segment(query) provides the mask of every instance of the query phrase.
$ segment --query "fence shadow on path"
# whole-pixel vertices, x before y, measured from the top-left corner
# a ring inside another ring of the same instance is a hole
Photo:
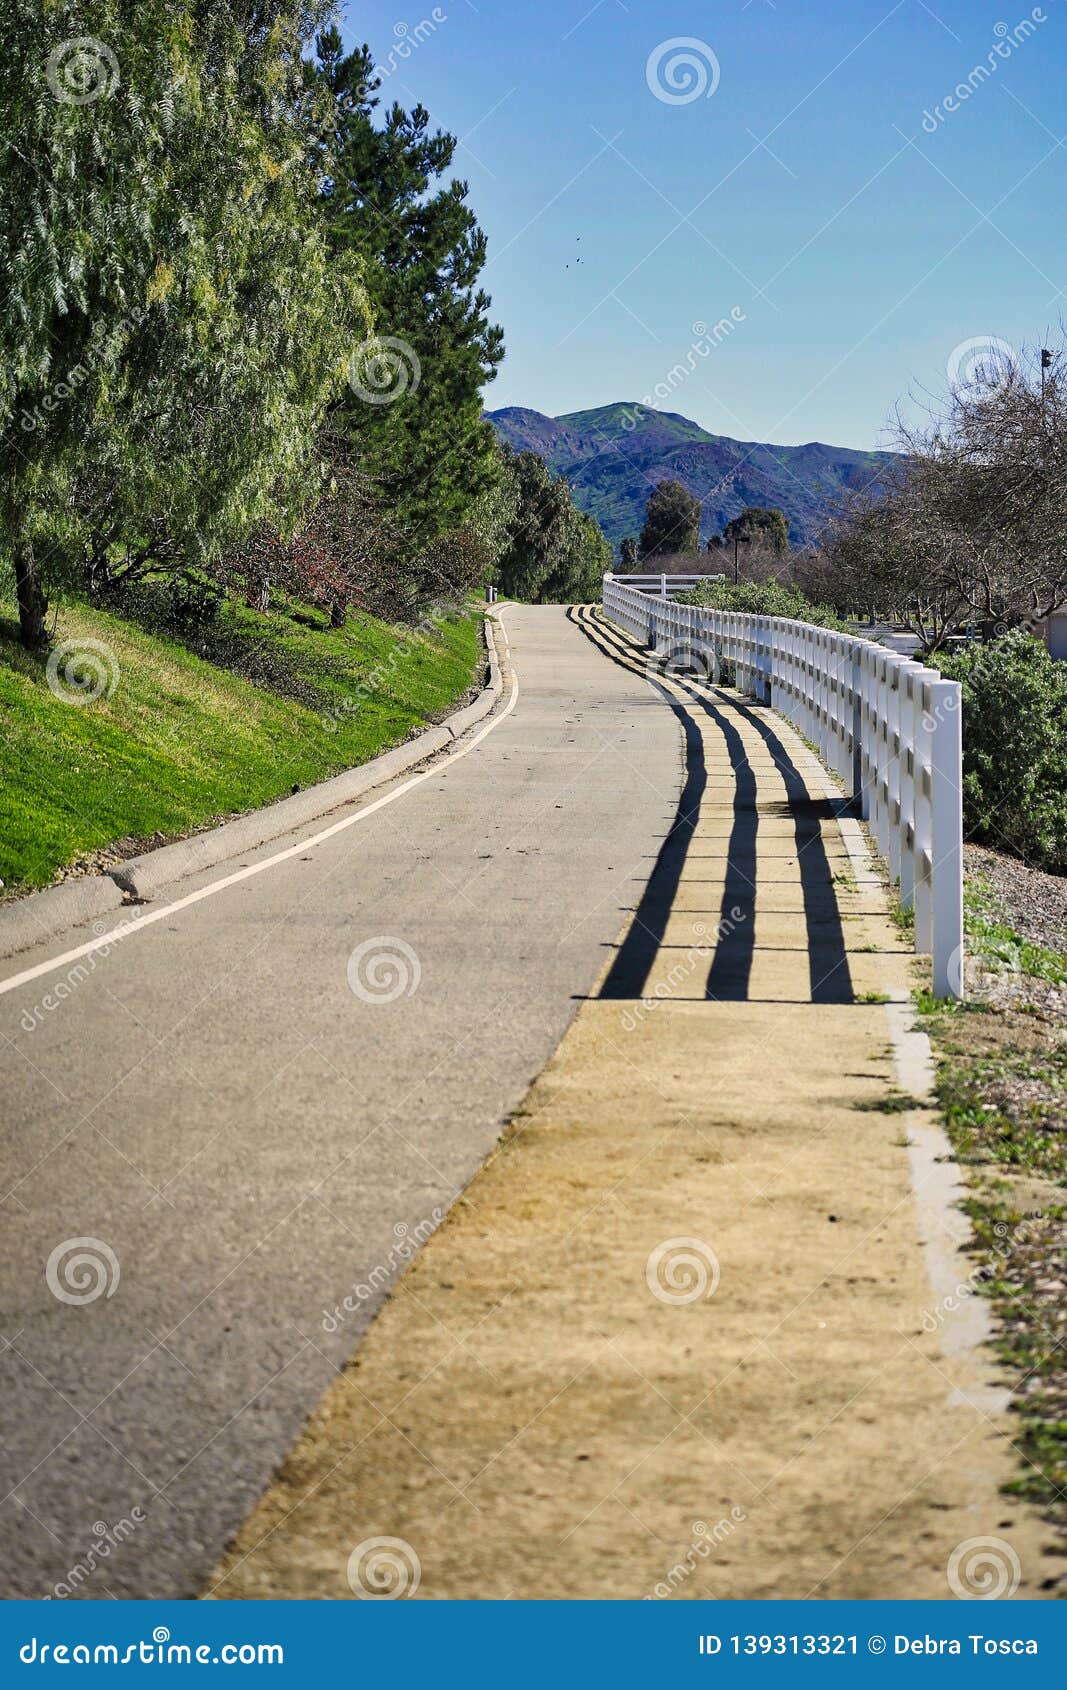
[[[725,870],[719,906],[706,912],[715,918],[717,933],[703,996],[712,1001],[752,1001],[751,982],[756,951],[757,881],[764,887],[774,883],[769,872],[778,856],[799,865],[799,910],[775,913],[804,916],[810,995],[800,1001],[822,1004],[855,1003],[840,909],[822,824],[848,812],[846,800],[810,797],[805,779],[769,721],[767,709],[720,688],[693,685],[673,672],[670,683],[686,695],[678,698],[656,675],[655,659],[647,659],[619,631],[584,607],[571,607],[567,616],[601,654],[648,682],[651,698],[658,696],[675,714],[684,733],[685,775],[677,809],[630,924],[597,995],[610,1000],[642,999],[677,905],[684,868],[695,866],[693,843],[709,791],[705,736],[709,723],[721,734],[734,781]],[[740,730],[743,725],[758,735],[785,790],[784,801],[759,799],[757,777]],[[757,853],[760,825],[774,816],[793,822],[793,842],[777,837]],[[699,876],[686,875],[686,886],[699,885]]]

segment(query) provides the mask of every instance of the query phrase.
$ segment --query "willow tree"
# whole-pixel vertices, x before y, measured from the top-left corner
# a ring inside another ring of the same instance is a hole
[[[328,4],[272,4],[254,0],[141,0],[40,6],[37,0],[9,0],[0,78],[0,513],[3,546],[14,568],[23,643],[44,645],[47,596],[64,572],[86,564],[105,575],[156,559],[196,563],[261,520],[284,527],[296,517],[304,468],[323,412],[343,383],[351,344],[370,330],[369,309],[357,259],[330,257],[319,212],[321,115],[302,68],[302,51],[332,10]]]

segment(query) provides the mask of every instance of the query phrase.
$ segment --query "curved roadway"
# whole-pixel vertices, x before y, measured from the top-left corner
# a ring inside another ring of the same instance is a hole
[[[677,722],[642,678],[598,657],[563,608],[506,609],[518,702],[472,750],[346,830],[158,921],[82,963],[65,964],[4,993],[3,984],[92,937],[85,928],[0,966],[5,1242],[0,1277],[0,1339],[4,1412],[2,1519],[8,1554],[0,1559],[4,1595],[158,1597],[194,1594],[410,1256],[483,1162],[507,1117],[554,1049],[645,883],[682,787],[682,747]],[[237,863],[178,884],[160,905],[228,877]],[[251,864],[324,830],[320,822],[239,860]]]

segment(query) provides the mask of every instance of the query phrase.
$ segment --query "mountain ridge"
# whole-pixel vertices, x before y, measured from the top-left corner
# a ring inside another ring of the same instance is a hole
[[[570,482],[576,504],[597,518],[613,547],[626,535],[639,535],[649,494],[660,479],[677,479],[702,502],[702,543],[747,505],[777,506],[785,512],[794,545],[814,542],[840,498],[863,487],[879,490],[881,469],[899,458],[897,453],[832,446],[816,440],[799,446],[774,446],[712,434],[679,413],[655,410],[636,403],[616,403],[552,417],[528,407],[510,406],[486,413],[498,436],[517,450],[534,450]]]

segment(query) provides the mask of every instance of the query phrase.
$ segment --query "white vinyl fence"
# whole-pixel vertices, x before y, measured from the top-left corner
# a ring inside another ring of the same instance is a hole
[[[629,574],[619,579],[628,587],[632,587],[644,593],[669,599],[674,594],[689,590],[705,581],[719,581],[725,578],[722,573],[709,575],[705,573],[679,574],[660,573],[656,574]]]
[[[610,574],[603,581],[604,614],[654,650],[668,672],[692,667],[718,682],[725,663],[733,667],[733,685],[783,715],[811,745],[857,804],[905,907],[915,912],[915,950],[933,955],[933,990],[938,997],[963,996],[962,761],[961,687],[928,668],[871,641],[792,620],[687,606],[638,590]]]

